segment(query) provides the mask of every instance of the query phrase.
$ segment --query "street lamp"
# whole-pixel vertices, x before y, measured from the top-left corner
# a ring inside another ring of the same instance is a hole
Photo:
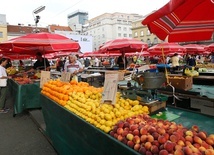
[[[36,27],[36,33],[38,33],[37,25],[41,17],[38,15],[35,17],[34,14],[37,14],[41,12],[45,9],[45,6],[41,6],[37,8],[33,11],[33,15]]]

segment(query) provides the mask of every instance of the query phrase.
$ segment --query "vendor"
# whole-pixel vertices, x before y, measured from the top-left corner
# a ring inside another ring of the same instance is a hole
[[[78,81],[80,81],[81,76],[80,74],[83,70],[83,65],[78,61],[76,56],[71,54],[71,56],[70,54],[68,58],[70,59],[69,60],[65,62],[64,69],[65,72],[69,72],[73,75],[71,76],[75,76],[75,74],[78,78]]]
[[[47,58],[43,58],[41,53],[39,52],[37,52],[36,55],[37,60],[34,64],[33,68],[31,68],[31,69],[27,71],[27,73],[30,72],[34,72],[36,70],[42,70],[49,71],[50,69],[50,64]]]

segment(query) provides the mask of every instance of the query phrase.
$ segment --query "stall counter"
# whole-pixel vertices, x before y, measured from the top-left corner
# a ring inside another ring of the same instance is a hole
[[[32,108],[41,108],[40,95],[40,91],[41,91],[40,87],[40,83],[38,82],[33,83],[31,84],[27,84],[21,85],[17,83],[17,82],[12,79],[9,79],[8,82],[9,92],[10,90],[12,97],[13,95],[14,107],[14,116],[17,114],[22,113],[24,110]]]

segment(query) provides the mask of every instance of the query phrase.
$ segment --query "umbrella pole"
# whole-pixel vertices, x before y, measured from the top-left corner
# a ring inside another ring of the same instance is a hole
[[[44,66],[46,72],[46,63],[45,54],[44,45],[43,47],[44,59]]]

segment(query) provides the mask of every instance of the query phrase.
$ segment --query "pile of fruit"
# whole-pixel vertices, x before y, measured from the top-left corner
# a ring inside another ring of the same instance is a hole
[[[17,72],[15,67],[8,67],[6,70],[6,71],[8,75],[13,75],[17,73],[15,72]]]
[[[91,124],[102,130],[106,132],[106,133],[110,131],[118,121],[140,114],[148,114],[149,110],[147,106],[143,106],[139,104],[139,101],[135,100],[126,99],[122,98],[120,93],[117,93],[116,102],[114,105],[101,103],[102,94],[103,88],[96,88],[84,82],[80,82],[72,81],[70,83],[66,82],[63,82],[59,80],[51,80],[44,84],[42,90],[42,94],[43,94],[49,97],[72,112],[84,119]]]
[[[13,79],[17,82],[17,83],[21,85],[33,83],[31,79],[26,77],[17,77]]]
[[[141,154],[146,155],[155,155],[153,154],[162,155],[166,155],[170,154],[179,155],[214,155],[214,134],[207,135],[207,133],[199,130],[199,127],[195,125],[190,129],[183,127],[183,125],[172,122],[165,120],[160,120],[152,118],[148,115],[144,114],[140,114],[140,115],[128,118],[124,121],[119,121],[115,126],[111,132],[110,130],[110,135],[125,144],[132,148]]]

